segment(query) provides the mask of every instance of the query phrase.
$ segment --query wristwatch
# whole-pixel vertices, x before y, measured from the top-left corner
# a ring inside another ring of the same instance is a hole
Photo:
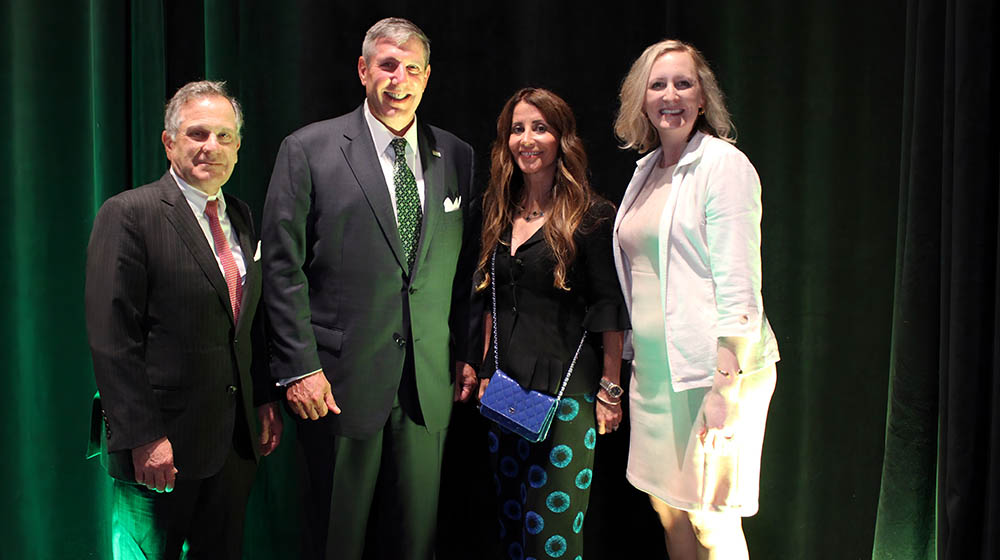
[[[620,399],[623,394],[623,388],[607,379],[602,377],[600,381],[600,387],[604,389],[612,399]]]

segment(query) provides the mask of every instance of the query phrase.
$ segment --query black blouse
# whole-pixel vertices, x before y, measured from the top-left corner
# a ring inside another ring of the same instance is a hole
[[[611,203],[601,202],[591,206],[574,238],[577,248],[576,257],[567,274],[568,291],[556,288],[553,284],[556,260],[545,240],[542,227],[519,247],[515,257],[510,256],[510,227],[502,235],[496,258],[497,303],[500,368],[523,387],[556,394],[585,329],[589,332],[565,393],[578,394],[597,391],[603,368],[602,331],[625,331],[630,325],[614,265],[612,249],[612,232],[615,210]],[[485,378],[491,377],[495,369],[491,334],[490,347],[478,376]],[[484,293],[487,311],[492,311],[488,286]]]

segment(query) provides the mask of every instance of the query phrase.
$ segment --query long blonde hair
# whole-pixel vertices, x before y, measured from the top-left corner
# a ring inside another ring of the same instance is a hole
[[[691,56],[705,100],[704,114],[698,116],[694,129],[735,144],[735,127],[724,101],[724,96],[706,59],[694,46],[681,41],[667,39],[649,46],[633,63],[621,86],[619,96],[619,110],[614,126],[615,135],[622,141],[622,149],[634,149],[644,153],[659,146],[660,142],[658,134],[645,115],[644,105],[647,83],[652,67],[658,58],[669,52],[686,52]]]
[[[548,218],[542,227],[545,239],[555,258],[554,286],[563,290],[569,290],[567,279],[568,270],[576,255],[574,236],[591,205],[598,197],[592,190],[587,177],[587,158],[581,139],[577,136],[575,119],[569,105],[553,92],[539,88],[525,88],[516,92],[505,104],[497,120],[497,136],[491,148],[491,171],[489,183],[483,197],[483,224],[481,236],[481,249],[477,271],[482,280],[477,287],[480,291],[489,285],[488,262],[493,251],[499,243],[502,232],[511,225],[516,217],[516,206],[524,187],[523,178],[519,172],[515,173],[516,166],[508,146],[515,106],[523,101],[537,108],[559,138],[559,152],[556,162],[557,169],[551,195],[552,207],[546,214]]]

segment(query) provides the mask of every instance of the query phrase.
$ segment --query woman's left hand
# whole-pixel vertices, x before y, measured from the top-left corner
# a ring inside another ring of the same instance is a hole
[[[731,444],[733,439],[737,436],[735,429],[739,409],[738,393],[720,391],[714,387],[705,394],[702,410],[702,425],[698,435],[707,450],[718,451]]]
[[[621,423],[623,416],[621,405],[609,405],[598,399],[596,403],[596,419],[599,434],[604,434],[616,431]]]

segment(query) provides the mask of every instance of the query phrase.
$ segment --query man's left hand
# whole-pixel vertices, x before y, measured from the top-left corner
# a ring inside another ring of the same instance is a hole
[[[257,412],[261,427],[259,443],[258,442],[261,455],[267,456],[279,445],[283,429],[283,420],[279,409],[276,403],[268,403],[258,407]]]
[[[455,365],[456,373],[453,400],[455,402],[467,402],[475,394],[479,384],[479,380],[473,367],[466,363],[459,361]]]

